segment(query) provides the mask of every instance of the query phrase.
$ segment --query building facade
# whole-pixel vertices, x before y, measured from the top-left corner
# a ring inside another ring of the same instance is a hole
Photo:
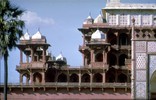
[[[35,99],[132,99],[136,98],[139,99],[156,98],[156,86],[155,88],[156,80],[156,69],[155,65],[156,51],[156,40],[155,42],[156,34],[156,4],[124,4],[119,1],[121,0],[107,0],[106,7],[102,9],[102,14],[99,14],[94,20],[90,14],[84,21],[81,28],[77,28],[82,34],[83,44],[79,46],[79,50],[83,57],[83,65],[78,68],[74,68],[73,66],[69,66],[65,57],[61,54],[56,57],[47,52],[48,48],[51,45],[46,42],[46,37],[42,35],[40,31],[39,31],[31,37],[27,31],[23,36],[22,36],[18,45],[20,52],[20,64],[16,68],[20,75],[20,84],[16,85],[8,85],[9,92],[8,95],[9,99],[26,99],[30,98]],[[0,95],[3,99],[2,85],[1,86],[1,93]]]

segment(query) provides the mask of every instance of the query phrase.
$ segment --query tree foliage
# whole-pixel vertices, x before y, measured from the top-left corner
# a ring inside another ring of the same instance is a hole
[[[24,25],[24,21],[20,20],[20,17],[24,11],[20,9],[20,8],[16,6],[11,4],[10,1],[6,0],[1,0],[0,3],[0,47],[2,55],[3,55],[9,51],[7,50],[12,50],[13,47],[16,47],[16,43],[17,43],[19,39],[22,35],[23,32],[22,32]]]

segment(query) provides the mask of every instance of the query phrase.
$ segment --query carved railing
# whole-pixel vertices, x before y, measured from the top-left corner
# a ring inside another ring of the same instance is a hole
[[[93,83],[87,82],[89,83],[85,83],[81,82],[83,83],[73,82],[51,82],[47,83],[48,82],[44,83],[39,83],[29,84],[31,83],[27,84],[13,83],[8,83],[8,87],[11,87],[9,88],[14,87],[85,87],[100,88],[126,88],[124,87],[130,88],[131,84],[130,86],[131,83]],[[0,82],[0,87],[2,87],[5,85],[1,83]]]
[[[103,68],[108,69],[108,65],[106,63],[102,62],[91,62],[91,67],[96,68]]]
[[[44,62],[34,62],[30,63],[20,63],[20,65],[18,65],[17,64],[16,69],[20,69],[33,68],[42,68],[46,65],[45,64]]]

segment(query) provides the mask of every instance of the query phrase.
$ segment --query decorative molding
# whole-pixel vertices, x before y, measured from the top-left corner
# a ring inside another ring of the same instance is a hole
[[[156,52],[156,42],[148,42],[148,51],[149,53]]]
[[[145,53],[136,53],[136,69],[146,69],[146,68],[147,54]]]
[[[136,98],[139,99],[146,99],[146,82],[136,82]]]
[[[146,70],[136,70],[136,81],[146,81]]]
[[[134,52],[146,52],[146,41],[136,41],[135,45],[136,51]]]

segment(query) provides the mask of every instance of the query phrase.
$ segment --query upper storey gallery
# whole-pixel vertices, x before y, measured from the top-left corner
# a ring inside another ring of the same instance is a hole
[[[106,7],[102,8],[103,16],[106,20],[107,24],[111,25],[124,26],[131,26],[132,24],[132,20],[134,17],[135,21],[135,26],[140,27],[145,27],[156,26],[156,4],[131,4],[121,3],[120,0],[107,0]],[[83,25],[90,24],[99,24],[104,22],[106,21],[101,20],[101,15],[98,16],[98,17],[94,19],[90,16],[84,21]]]

